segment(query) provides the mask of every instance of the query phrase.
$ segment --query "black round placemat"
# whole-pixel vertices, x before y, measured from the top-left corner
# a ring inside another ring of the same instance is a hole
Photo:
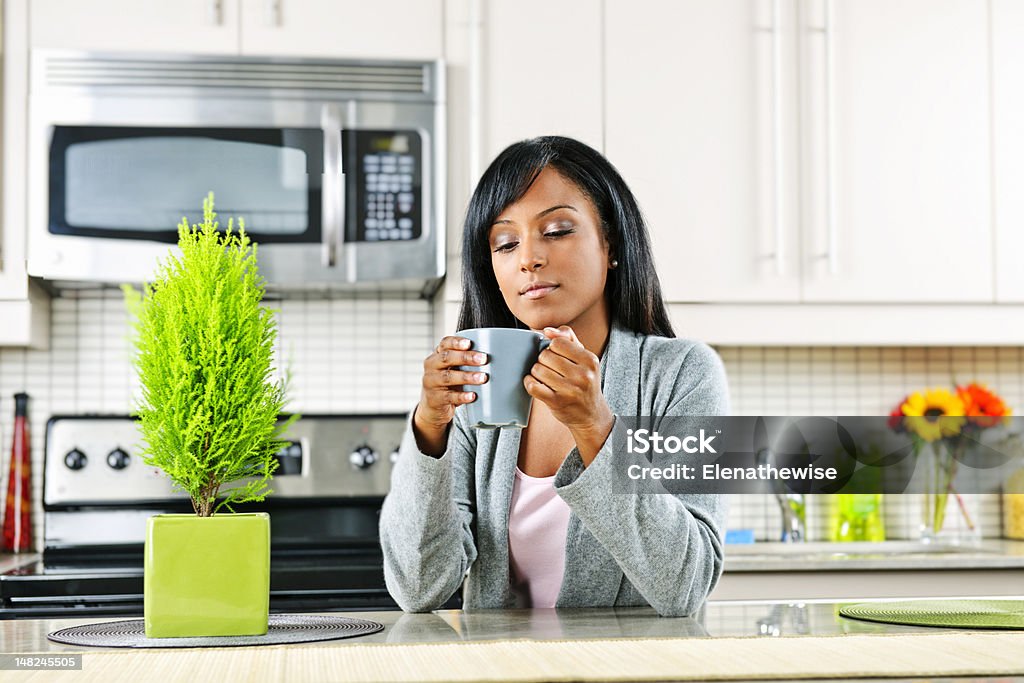
[[[104,647],[148,648],[215,647],[250,646],[302,643],[347,638],[370,634],[383,630],[384,626],[376,622],[339,616],[299,615],[282,614],[269,616],[268,632],[264,635],[252,636],[223,636],[172,638],[149,638],[145,637],[144,620],[138,619],[88,624],[62,629],[48,634],[48,640],[72,645]]]

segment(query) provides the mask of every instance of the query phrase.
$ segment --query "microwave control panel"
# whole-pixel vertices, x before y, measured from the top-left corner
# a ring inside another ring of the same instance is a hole
[[[348,163],[345,172],[349,199],[354,198],[354,207],[349,209],[346,230],[346,242],[408,241],[417,240],[422,234],[422,170],[424,162],[421,137],[417,130],[394,131],[350,130],[345,137],[348,147],[345,153]]]

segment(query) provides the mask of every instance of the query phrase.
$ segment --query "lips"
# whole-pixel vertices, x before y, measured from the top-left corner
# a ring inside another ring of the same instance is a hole
[[[559,287],[559,284],[543,281],[536,281],[528,284],[522,289],[520,293],[524,298],[531,299],[538,299],[547,295]]]

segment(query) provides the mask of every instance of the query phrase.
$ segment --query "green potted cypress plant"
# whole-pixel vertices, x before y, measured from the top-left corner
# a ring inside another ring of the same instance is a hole
[[[142,293],[123,285],[127,305],[134,317],[134,364],[143,390],[136,409],[143,441],[140,451],[146,464],[162,469],[177,487],[189,494],[195,514],[164,514],[148,518],[144,566],[144,600],[145,630],[148,637],[218,636],[265,634],[268,626],[270,525],[267,513],[235,513],[232,505],[265,500],[277,462],[274,455],[283,444],[279,437],[297,416],[279,422],[286,396],[285,381],[272,381],[272,353],[277,331],[273,313],[261,305],[266,285],[257,270],[256,247],[245,234],[243,218],[219,232],[212,193],[203,201],[204,223],[190,227],[185,217],[179,226],[180,255],[170,254]]]

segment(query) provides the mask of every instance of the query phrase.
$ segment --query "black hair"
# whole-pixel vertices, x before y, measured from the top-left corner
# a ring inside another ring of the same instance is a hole
[[[675,337],[662,297],[660,285],[655,269],[649,235],[637,201],[617,170],[602,154],[582,142],[562,136],[545,136],[514,143],[500,153],[483,174],[469,202],[463,232],[462,265],[463,300],[458,323],[459,330],[481,327],[522,327],[506,305],[497,283],[490,260],[489,233],[494,222],[507,207],[522,198],[542,171],[549,166],[577,186],[593,204],[599,217],[611,258],[618,261],[618,266],[608,271],[606,294],[611,320],[636,332],[667,337]]]

